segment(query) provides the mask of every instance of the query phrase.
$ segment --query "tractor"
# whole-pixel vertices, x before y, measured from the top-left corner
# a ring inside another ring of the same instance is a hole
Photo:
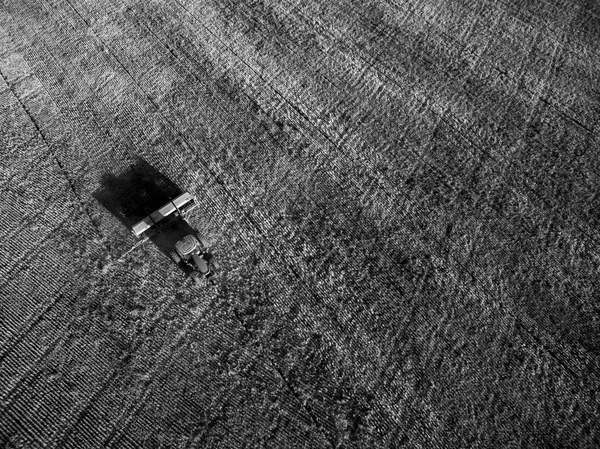
[[[161,207],[134,225],[132,229],[133,234],[144,241],[151,239],[160,249],[169,254],[172,260],[191,275],[194,280],[199,281],[213,276],[219,268],[213,257],[208,250],[208,245],[189,224],[185,218],[188,213],[197,207],[196,198],[188,192],[184,192]]]

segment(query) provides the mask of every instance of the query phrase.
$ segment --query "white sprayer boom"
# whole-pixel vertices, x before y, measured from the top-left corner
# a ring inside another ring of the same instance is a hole
[[[196,206],[196,197],[187,192],[185,192],[176,198],[170,201],[133,226],[132,231],[137,238],[141,237],[144,232],[156,224],[161,220],[169,216],[175,212],[181,213],[183,210],[188,211]]]

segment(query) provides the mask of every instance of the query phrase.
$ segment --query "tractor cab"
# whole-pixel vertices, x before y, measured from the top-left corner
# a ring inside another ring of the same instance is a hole
[[[176,243],[175,248],[177,257],[183,262],[193,266],[201,275],[206,276],[210,274],[209,262],[206,253],[206,249],[198,239],[193,234],[188,234]]]

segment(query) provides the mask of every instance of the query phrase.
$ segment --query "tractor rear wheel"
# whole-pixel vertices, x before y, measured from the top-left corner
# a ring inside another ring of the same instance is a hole
[[[175,251],[171,251],[170,254],[169,253],[171,259],[177,264],[178,264],[181,262],[181,258]]]
[[[190,276],[195,284],[198,285],[202,286],[206,284],[206,278],[200,273],[196,271],[193,271],[190,275]]]

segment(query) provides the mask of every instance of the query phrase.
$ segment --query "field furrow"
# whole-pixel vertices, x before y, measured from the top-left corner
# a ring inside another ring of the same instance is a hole
[[[558,2],[387,0],[352,1],[194,0],[8,0],[0,4],[0,442],[1,447],[97,448],[215,447],[595,447],[600,444],[597,419],[600,366],[598,286],[599,112],[600,10],[589,1]],[[208,283],[196,284],[170,257],[176,240],[167,228],[140,243],[130,232],[132,225],[185,190],[195,196],[198,207],[185,219],[207,241],[222,268]]]

